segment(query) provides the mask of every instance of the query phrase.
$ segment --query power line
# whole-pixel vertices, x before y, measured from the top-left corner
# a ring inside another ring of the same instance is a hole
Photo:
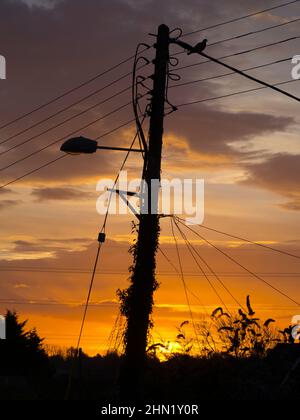
[[[71,108],[94,96],[102,91],[118,82],[132,74],[132,72],[129,72],[115,80],[96,90],[76,101],[63,108],[30,126],[18,132],[4,140],[0,144],[1,145],[30,130],[45,122]],[[131,88],[131,84],[129,86],[111,96],[80,112],[65,120],[58,124],[53,126],[45,131],[33,136],[29,139],[14,146],[2,152],[0,152],[0,156],[32,140],[49,131],[58,127],[64,123],[70,121],[80,115],[92,109],[97,106],[102,104],[114,98],[123,93]],[[149,64],[145,62],[145,64],[139,67],[139,69],[143,68]]]
[[[183,239],[186,243],[187,248],[195,262],[198,267],[201,271],[203,276],[205,277],[213,291],[216,295],[220,301],[222,305],[226,308],[226,310],[230,313],[225,302],[223,300],[221,296],[203,269],[199,262],[195,257],[193,253],[190,248],[190,244],[186,241],[180,230],[181,229],[178,229],[178,225],[176,225],[176,226],[179,231]]]
[[[97,122],[98,122],[114,114],[122,109],[123,109],[131,104],[131,102],[126,102],[128,103],[123,104],[102,116],[85,125],[80,127],[73,131],[63,136],[58,139],[39,149],[19,159],[4,167],[0,168],[0,172],[7,169],[23,161],[32,156],[37,154],[46,149],[70,136],[75,134],[79,131],[89,127]]]
[[[277,87],[267,82],[261,80],[244,72],[243,71],[228,64],[203,52],[202,50],[200,51],[195,50],[195,48],[185,42],[178,40],[174,40],[171,42],[173,42],[180,46],[185,50],[186,50],[190,53],[196,53],[210,60],[239,74],[246,78],[250,79],[250,80],[260,84],[276,91],[286,96],[299,102],[300,102],[300,98],[285,91],[284,91]]]
[[[234,71],[230,72],[219,75],[212,76],[194,80],[176,84],[169,86],[170,89],[188,85],[200,82],[213,80],[216,79],[225,77],[230,75],[234,75],[237,73]],[[288,58],[281,59],[270,62],[263,64],[242,69],[242,71],[248,71],[252,70],[266,67],[288,61],[290,61],[292,57],[288,57]]]
[[[299,102],[300,102],[300,98],[287,92],[282,90],[274,85],[271,84],[267,82],[263,81],[240,70],[215,58],[210,56],[203,52],[198,53],[214,62],[223,66],[249,79],[250,80],[265,86],[282,94],[286,96]]]
[[[177,268],[172,262],[169,258],[161,248],[159,245],[158,249],[159,253],[160,251],[161,253],[166,260],[173,268],[177,274],[181,274],[180,273]],[[207,315],[209,315],[207,311],[205,306],[199,297],[186,286],[188,292],[197,299]]]
[[[84,310],[83,317],[81,322],[80,331],[78,336],[76,348],[75,352],[75,356],[71,365],[71,367],[69,375],[65,398],[68,399],[71,388],[73,376],[73,374],[75,366],[75,362],[77,358],[81,340],[84,325],[85,321],[91,293],[96,271],[100,253],[103,244],[104,243],[99,241],[98,244],[93,270],[91,278],[87,295],[86,302],[84,306]]]
[[[141,122],[141,124],[137,129],[136,133],[133,139],[129,149],[130,149],[126,154],[124,159],[119,170],[117,175],[114,181],[114,183],[110,191],[110,193],[108,201],[107,210],[104,219],[104,231],[109,212],[109,208],[110,206],[113,193],[113,190],[119,179],[120,174],[124,167],[127,161],[130,154],[130,150],[132,149],[135,142],[139,135],[139,133],[142,128],[142,126],[146,117],[145,118],[145,114]]]
[[[80,270],[80,269],[75,270],[71,269],[54,269],[40,268],[4,267],[0,267],[0,272],[14,272],[37,273],[66,274],[82,274],[91,273],[91,270],[85,269]],[[206,274],[200,274],[196,272],[187,272],[186,270],[185,275],[191,277],[214,276],[216,274],[221,275],[224,277],[236,278],[245,277],[249,277],[250,275],[245,273],[233,272],[218,272],[214,271],[214,273],[204,272]],[[288,273],[280,272],[279,273],[273,272],[270,273],[266,272],[257,273],[263,275],[267,277],[290,278],[297,278],[300,276],[300,272],[292,272]],[[103,269],[100,275],[114,275],[125,274],[124,271],[111,270],[107,270]],[[167,271],[157,271],[158,276],[168,276],[174,272],[170,271]],[[173,262],[167,261],[171,264]],[[164,255],[165,259],[167,257]],[[175,269],[174,264],[173,267]]]
[[[195,104],[207,102],[211,101],[225,98],[256,91],[266,89],[266,87],[260,87],[248,89],[214,97],[197,100],[179,104],[180,105],[176,105],[177,108]],[[44,167],[56,162],[59,158],[52,160],[45,164],[33,170],[28,172],[21,176],[12,180],[7,183],[0,186],[0,189],[5,187],[35,172],[36,172]],[[60,139],[37,151],[32,153],[21,159],[24,160],[33,155],[39,152],[64,139],[65,136]],[[290,83],[296,82],[298,80],[289,80],[274,84],[274,86],[277,86]],[[71,135],[84,128],[97,122],[97,120],[84,127],[78,129],[74,132],[68,135]],[[20,160],[18,162],[14,162],[14,164],[19,162]],[[130,105],[128,103],[126,106]],[[123,124],[127,125],[128,123]],[[5,168],[0,169],[1,170]]]
[[[181,230],[176,221],[174,218],[174,222],[176,226],[182,237],[186,243],[188,249],[194,260],[204,275],[205,273],[198,261],[195,257],[193,253],[190,249],[191,248],[211,272],[219,282],[225,290],[237,304],[239,306],[243,309],[243,305],[238,301],[227,287],[224,282],[220,279],[212,268],[205,260],[195,248],[188,240],[186,236],[182,230]],[[212,284],[207,276],[205,276],[207,280],[220,300],[223,305],[229,313],[230,313],[225,303]]]
[[[0,186],[0,189],[5,187],[22,179],[44,168],[50,165],[55,162],[68,156],[69,155],[62,155],[36,168],[6,183]]]
[[[241,39],[248,36],[260,33],[280,27],[282,27],[299,21],[300,19],[300,18],[296,18],[282,23],[266,27],[237,35],[232,37],[226,38],[210,43],[207,44],[207,47],[210,47],[222,44],[226,42],[234,40]],[[181,55],[185,52],[182,51],[175,53],[172,55],[175,56]],[[291,38],[287,39],[291,41]],[[269,44],[272,45],[276,45],[274,44]]]
[[[49,120],[54,117],[73,107],[90,98],[110,86],[123,79],[131,74],[131,72],[126,74],[112,82],[97,90],[72,103],[47,117],[24,129],[18,132],[4,140],[0,144],[1,145],[26,132]],[[102,102],[98,102],[98,105],[102,104],[111,99],[130,89],[130,86],[125,89],[118,92],[114,95],[107,98]],[[69,121],[73,118],[75,118],[79,115],[81,115],[81,113],[75,114],[71,119],[65,120],[60,124],[54,126],[49,129],[49,131],[57,127],[63,123]],[[24,142],[11,147],[11,148],[0,153],[0,155],[4,154],[17,147],[25,143]],[[29,141],[45,133],[46,132],[42,132],[31,138],[25,142]],[[83,111],[86,112],[93,108],[89,108]]]
[[[70,305],[71,306],[73,305],[77,307],[79,306],[83,306],[86,304],[85,303],[78,301],[50,301],[38,299],[8,299],[4,299],[0,298],[0,304],[22,304],[35,305],[56,306],[66,306]],[[100,306],[103,304],[100,302],[90,302],[89,305],[92,306]],[[75,335],[78,337],[78,334]]]
[[[183,270],[181,259],[178,246],[177,241],[174,230],[173,221],[172,217],[170,220],[171,224],[171,228],[174,241],[179,265],[180,275],[182,282],[185,294],[186,300],[190,315],[190,317],[194,331],[195,336],[198,346],[200,352],[200,345],[197,332],[193,314],[190,303],[188,294],[187,292],[187,288],[184,275]]]
[[[252,92],[264,89],[267,87],[257,87],[259,88],[254,88],[223,95],[218,96],[209,98],[192,101],[176,105],[177,108],[195,104],[221,99],[238,95]],[[32,174],[49,165],[66,156],[66,155],[57,158],[52,160],[47,163],[36,168],[28,172],[23,175],[12,180],[0,186],[0,189],[5,187],[22,179]],[[11,166],[34,155],[56,143],[64,139],[65,135],[64,137],[50,144],[39,150],[34,152],[8,166]],[[275,87],[281,85],[295,82],[296,80],[289,80],[274,84]],[[76,132],[83,128],[87,126],[80,128],[74,132],[68,135],[71,135]],[[98,121],[95,121],[87,125],[88,126],[93,124]],[[7,167],[0,169],[0,171],[7,168]],[[129,123],[124,123],[126,124],[119,126],[121,127]],[[116,132],[116,129],[112,130]],[[132,122],[133,120],[129,121]],[[106,135],[109,133],[105,134]]]
[[[28,172],[27,172],[21,176],[14,179],[0,186],[0,189],[5,187],[22,179],[36,172],[45,167],[50,165],[63,158],[69,156],[65,154],[46,163]],[[133,122],[135,120],[133,119],[130,120],[109,131],[95,138],[95,140],[99,140],[99,139],[104,137]],[[61,139],[57,140],[60,141]]]
[[[69,94],[83,87],[97,79],[117,68],[123,64],[127,63],[133,59],[135,55],[133,55],[113,66],[102,72],[97,74],[91,78],[72,88],[68,90],[62,94],[54,98],[39,106],[24,114],[23,114],[16,118],[8,122],[1,126],[0,125],[0,129],[2,129],[28,116],[39,110],[40,110],[60,99]],[[139,53],[141,53],[145,51],[150,47],[145,48],[144,50]]]
[[[81,301],[48,301],[45,299],[26,299],[0,298],[0,304],[15,305],[20,305],[43,306],[66,306],[70,309],[77,309],[78,307],[82,307],[86,304]],[[276,309],[281,311],[285,310],[289,311],[294,309],[294,306],[275,306],[274,308],[271,304],[271,310]],[[98,307],[101,308],[102,304],[107,305],[107,302],[90,301],[88,306],[96,308]],[[194,296],[199,302],[204,310],[205,306],[201,301],[199,297],[187,287],[188,292]],[[113,305],[117,305],[117,302],[112,301],[111,304]],[[78,334],[74,334],[74,336],[78,337]],[[209,307],[213,305],[207,305]]]
[[[4,140],[0,142],[0,146],[1,145],[28,131],[49,120],[54,117],[75,106],[79,104],[85,100],[95,95],[109,86],[113,85],[115,83],[120,80],[121,80],[126,76],[130,75],[132,73],[127,73],[126,75],[95,91],[74,102],[45,118],[26,128],[18,132]],[[9,151],[18,146],[24,144],[22,143],[18,145],[16,145],[10,149],[0,153],[0,155],[1,155]],[[37,137],[44,133],[36,134],[36,138]],[[50,129],[53,129],[57,127],[58,126],[55,126]],[[72,117],[74,118],[78,115],[76,115]],[[117,93],[120,94],[120,92]]]
[[[252,92],[268,88],[266,87],[260,87],[256,88],[253,88],[245,90],[235,92],[214,97],[197,100],[179,104],[180,105],[176,105],[177,108],[189,105],[206,102],[221,99],[238,95]],[[297,81],[299,80],[287,80],[289,81],[285,81],[274,84],[273,86],[277,86],[285,84],[292,83]]]
[[[178,275],[179,273],[179,272],[176,266],[172,262],[166,254],[161,248],[159,245],[158,250],[163,256],[166,260],[173,268]]]
[[[215,28],[239,21],[246,19],[250,17],[256,16],[263,13],[287,6],[294,3],[296,3],[300,0],[293,0],[279,5],[264,9],[257,12],[255,12],[248,14],[235,18],[212,25],[199,29],[183,34],[182,37],[184,37],[207,30]]]
[[[277,45],[285,43],[291,41],[296,40],[300,38],[300,35],[299,35],[291,37],[285,39],[270,43],[259,46],[238,52],[229,55],[223,56],[225,57],[220,57],[221,59],[250,53],[251,52]]]
[[[183,106],[195,103],[199,103],[201,102],[213,100],[235,95],[254,91],[259,89],[248,89],[250,90],[242,91],[230,94],[212,98],[208,98],[204,100],[196,101],[194,101],[179,105],[179,106]],[[26,159],[52,145],[61,140],[60,138],[59,140],[52,143],[47,146],[20,159],[5,167],[0,169],[0,171],[6,169],[15,164]],[[269,87],[273,86],[273,87],[274,89],[279,91],[290,97],[299,101],[299,98],[298,98],[293,95],[289,94],[289,93],[276,88],[274,88],[274,86],[277,86],[281,84],[293,82],[294,81],[285,81],[287,82],[283,82],[273,85],[269,85],[269,84],[262,82],[267,86],[265,87]],[[219,59],[212,59],[214,60],[228,68],[232,69],[234,68],[224,63],[217,61]],[[258,80],[248,75],[244,75],[247,77],[251,79],[256,81]],[[246,53],[248,51],[245,51],[231,55],[229,56],[232,56],[238,54]],[[86,128],[86,126],[85,126],[68,135],[70,135],[84,128]],[[87,125],[88,126],[96,122],[97,122],[97,120]],[[286,40],[282,40],[284,41],[279,41],[279,43],[288,41]],[[259,48],[263,48],[267,46],[263,46],[261,47],[256,47]],[[288,40],[292,39],[296,38],[295,37],[293,38],[289,38]],[[224,56],[223,58],[230,57],[228,56]],[[277,43],[272,43],[274,44],[270,44],[268,45],[273,45]],[[197,63],[200,64],[205,63],[203,62],[201,63]],[[251,51],[254,50],[253,48]],[[65,137],[61,138],[64,139]]]
[[[180,223],[199,237],[208,244],[233,262],[244,270],[246,271],[254,277],[264,283],[271,288],[294,303],[298,306],[300,306],[300,303],[295,300],[279,289],[274,286],[258,275],[250,270],[242,264],[240,263],[234,258],[205,238],[196,231],[189,226],[184,224],[180,219],[178,219],[179,223]]]
[[[212,43],[209,43],[208,46],[213,46],[218,45],[225,42],[233,40],[239,39],[252,35],[260,33],[273,29],[284,26],[300,21],[300,18],[296,18],[282,23],[266,27],[256,30],[245,33],[235,36],[228,38],[223,39]]]
[[[200,227],[217,233],[236,239],[252,244],[258,246],[277,252],[294,258],[300,259],[300,256],[283,250],[272,247],[268,245],[267,245],[247,239],[231,234],[203,225],[194,224]],[[182,222],[184,220],[178,217]]]
[[[28,139],[25,140],[20,143],[15,145],[4,151],[0,152],[0,156],[9,152],[25,144],[26,144],[42,135],[47,133],[80,116],[90,111],[98,106],[103,104],[111,100],[124,93],[130,89],[130,87],[126,87],[128,88],[123,89],[120,91],[105,99],[92,105],[84,110],[80,111],[74,115],[65,119],[59,123],[37,134],[32,136]],[[1,170],[2,170],[6,168],[2,168]]]
[[[177,227],[177,228],[184,239],[188,247],[190,247],[193,251],[203,262],[217,280],[228,294],[229,294],[236,304],[242,308],[243,310],[243,305],[236,299],[232,293],[225,284],[216,273],[213,269],[200,254],[197,250],[190,242],[187,238],[183,231],[179,227],[177,222],[174,218],[174,222]],[[226,305],[220,297],[219,297],[221,302],[225,307],[228,312],[228,309]],[[197,261],[193,254],[192,255],[195,261]],[[201,271],[204,273],[203,269],[201,267]],[[207,280],[209,279],[205,276]],[[192,254],[191,250],[190,253]]]
[[[80,330],[77,342],[76,349],[76,356],[79,348],[83,330],[84,325],[88,308],[90,299],[90,297],[94,281],[96,271],[100,253],[103,242],[98,242],[98,245],[92,274],[89,287],[85,305],[84,306],[84,312],[80,328]]]
[[[288,42],[292,40],[300,39],[300,35],[292,37],[282,40],[260,46],[255,47],[250,49],[244,50],[234,53],[218,57],[219,60],[233,57],[245,54],[252,52],[272,46],[277,45]],[[194,63],[180,67],[177,67],[176,70],[177,71],[197,66],[208,63],[212,62],[211,61],[210,59],[196,63]]]

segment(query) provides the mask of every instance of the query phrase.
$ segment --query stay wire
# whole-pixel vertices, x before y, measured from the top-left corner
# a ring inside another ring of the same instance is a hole
[[[281,295],[285,297],[292,302],[298,306],[300,306],[300,303],[295,300],[285,293],[271,284],[261,277],[256,274],[240,263],[234,258],[218,247],[205,238],[196,231],[189,226],[183,224],[184,223],[180,221],[178,222],[182,224],[196,235],[199,237],[209,245],[215,249],[220,253],[230,260],[257,279],[265,284]]]
[[[278,249],[261,243],[250,240],[242,237],[221,231],[214,228],[208,227],[209,226],[194,223],[194,225],[207,230],[224,235],[228,237],[252,244],[275,252],[295,258],[300,259],[300,256],[283,250],[282,249]],[[183,219],[177,216],[178,220],[184,221]]]
[[[173,221],[172,217],[171,219],[170,217],[171,227],[172,233],[175,245],[178,261],[179,262],[180,274],[183,285],[185,295],[187,304],[189,311],[190,317],[194,331],[195,336],[198,346],[199,351],[200,353],[201,349],[197,332],[193,314],[190,303],[188,294],[184,275],[183,270],[180,254],[177,241],[174,230]]]
[[[158,250],[163,256],[166,260],[173,268],[177,274],[181,274],[180,273],[175,265],[161,248],[162,247],[158,247]],[[186,286],[189,293],[197,299],[202,307],[207,316],[209,316],[209,314],[205,306],[201,300],[190,288]]]
[[[176,222],[176,219],[174,219],[174,222],[183,238],[186,243],[188,249],[194,260],[211,286],[219,299],[225,308],[229,313],[230,315],[230,312],[228,308],[223,300],[211,282],[196,258],[189,248],[191,248],[211,272],[224,289],[231,297],[237,305],[243,309],[244,309],[242,304],[238,301],[227,287],[224,282],[223,282],[212,268],[205,260],[187,238],[183,231],[180,228]]]
[[[117,183],[120,176],[120,174],[124,167],[127,161],[130,154],[130,150],[128,150],[123,161],[116,177],[114,181],[114,183],[109,195],[107,208],[106,213],[104,219],[104,228],[103,232],[105,233],[105,228],[106,222],[108,217],[109,209],[111,202],[113,191],[112,191]],[[131,144],[129,149],[132,149],[135,142],[138,137],[139,130],[140,128],[138,128],[134,137]],[[146,117],[145,115],[144,115],[142,120],[141,122],[141,129]]]
[[[98,244],[93,270],[90,282],[87,296],[84,311],[79,334],[76,347],[75,356],[72,365],[69,377],[68,385],[66,393],[66,399],[68,399],[70,394],[75,364],[77,358],[85,322],[91,294],[94,282],[95,275],[98,263],[100,253],[102,246],[104,242],[99,241]],[[110,195],[109,198],[106,212],[100,233],[105,233],[109,210],[113,191],[110,191]],[[120,173],[124,167],[131,151],[129,150],[126,154],[118,173],[115,179],[114,185],[112,189],[113,189],[119,179]],[[134,137],[130,146],[131,150],[133,146],[137,137],[137,132]]]
[[[286,96],[299,102],[300,102],[300,98],[296,96],[277,87],[277,86],[261,80],[244,72],[244,71],[240,70],[213,57],[203,52],[198,53],[206,58],[207,58],[216,63],[233,71],[236,73],[241,75],[253,81],[262,85],[278,92]]]

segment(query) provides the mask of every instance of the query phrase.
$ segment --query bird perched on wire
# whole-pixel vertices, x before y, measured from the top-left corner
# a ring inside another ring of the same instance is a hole
[[[188,55],[195,53],[201,53],[206,47],[207,43],[207,39],[204,39],[204,40],[196,44],[194,48],[193,46],[193,49],[187,52]]]

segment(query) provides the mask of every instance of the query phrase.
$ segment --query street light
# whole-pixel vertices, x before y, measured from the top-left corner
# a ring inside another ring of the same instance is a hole
[[[93,140],[81,136],[69,139],[63,143],[60,149],[62,151],[69,154],[88,154],[95,153],[99,149],[109,150],[124,151],[137,152],[142,153],[145,151],[141,149],[126,148],[120,147],[98,146],[97,141]]]
[[[97,152],[96,151],[98,146],[97,141],[93,140],[80,136],[80,137],[73,138],[69,139],[63,143],[60,149],[60,150],[69,154],[80,154],[84,153],[88,154]]]

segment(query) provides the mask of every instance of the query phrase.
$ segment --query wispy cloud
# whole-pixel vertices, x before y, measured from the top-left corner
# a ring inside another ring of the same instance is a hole
[[[40,202],[54,200],[64,201],[71,200],[82,200],[91,199],[95,198],[95,194],[91,193],[92,192],[83,191],[79,189],[68,187],[46,187],[42,188],[34,188],[31,194],[36,198],[36,200]]]
[[[253,185],[262,188],[268,189],[288,199],[287,203],[282,203],[280,206],[288,210],[300,211],[300,155],[292,155],[285,153],[287,154],[277,154],[260,163],[247,165],[245,167],[248,173],[247,179],[243,181],[244,184]]]
[[[56,5],[65,0],[9,0],[17,3],[22,3],[26,5],[31,8],[36,7],[48,10],[50,10],[54,9]]]
[[[11,207],[16,206],[22,203],[22,201],[20,200],[4,200],[0,201],[0,211],[3,210],[5,210]]]

